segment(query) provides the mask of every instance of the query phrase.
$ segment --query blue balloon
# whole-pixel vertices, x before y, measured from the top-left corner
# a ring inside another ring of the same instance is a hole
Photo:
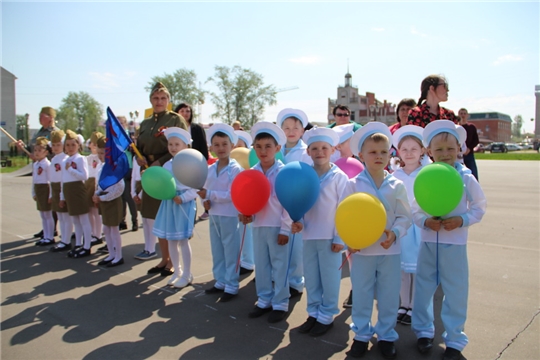
[[[286,209],[293,221],[299,221],[304,215],[315,203],[319,195],[320,187],[320,183],[319,178],[316,172],[312,167],[305,163],[297,161],[293,161],[284,166],[277,175],[275,182],[275,189],[277,197],[282,206]]]

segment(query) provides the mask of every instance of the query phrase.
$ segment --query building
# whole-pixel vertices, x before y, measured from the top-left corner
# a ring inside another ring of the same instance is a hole
[[[2,67],[0,67],[0,126],[6,130],[10,134],[15,137],[17,133],[16,123],[15,84],[16,76],[11,73]],[[3,153],[9,151],[9,145],[12,141],[2,132],[0,132],[0,149]]]
[[[540,85],[535,85],[535,96],[536,100],[535,111],[535,128],[534,135],[535,133],[535,138],[540,139]]]
[[[352,75],[348,72],[345,76],[345,81],[344,86],[338,86],[336,99],[328,99],[328,123],[334,123],[334,118],[332,111],[337,104],[345,105],[351,110],[351,120],[355,121],[361,124],[365,124],[370,121],[378,121],[390,125],[397,122],[396,115],[396,105],[388,102],[385,100],[382,102],[376,99],[374,93],[368,92],[364,95],[359,95],[358,88],[352,85]]]
[[[511,142],[511,134],[512,120],[510,116],[508,115],[496,112],[480,112],[478,113],[470,113],[468,121],[472,123],[476,126],[479,137],[481,143],[502,142]]]

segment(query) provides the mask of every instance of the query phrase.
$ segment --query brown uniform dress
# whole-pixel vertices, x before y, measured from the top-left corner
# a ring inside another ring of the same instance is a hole
[[[34,184],[34,190],[36,198],[36,202],[37,210],[40,211],[50,211],[51,209],[51,204],[48,203],[49,195],[49,185],[50,184],[47,183],[43,184]]]
[[[59,206],[60,198],[61,183],[59,182],[51,182],[50,185],[51,185],[52,193],[52,200],[51,207],[53,211],[57,212],[61,212],[63,213],[68,212],[67,207],[67,205],[62,208]]]
[[[166,111],[160,113],[155,114],[151,117],[145,120],[140,124],[139,135],[137,139],[137,146],[141,153],[146,159],[149,165],[156,161],[160,162],[160,167],[173,157],[168,153],[167,140],[161,131],[166,128],[171,127],[178,127],[187,130],[187,124],[177,113]],[[158,211],[161,201],[151,197],[143,191],[142,202],[142,207],[141,214],[143,218],[154,219]]]
[[[89,177],[85,182],[86,192],[86,196],[89,207],[95,207],[95,203],[94,203],[92,198],[95,193],[96,189],[96,178],[94,177]]]
[[[102,216],[103,225],[109,226],[113,227],[118,226],[123,219],[123,208],[122,195],[110,201],[100,201],[99,206],[100,212]]]
[[[83,181],[74,181],[72,182],[67,182],[63,183],[63,190],[64,196],[67,206],[68,212],[70,216],[82,215],[89,212],[89,208],[87,200],[87,193],[85,185]]]

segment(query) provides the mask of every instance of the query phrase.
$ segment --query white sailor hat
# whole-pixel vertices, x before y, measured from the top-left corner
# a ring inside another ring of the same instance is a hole
[[[423,140],[423,134],[424,130],[422,127],[414,125],[407,125],[400,127],[393,135],[393,144],[396,149],[398,149],[398,146],[401,140],[406,136],[413,136],[417,138],[422,142]]]
[[[339,144],[341,144],[351,138],[354,133],[354,124],[345,124],[347,125],[343,125],[335,126],[331,129],[338,134],[339,138]]]
[[[462,126],[454,124],[452,121],[446,120],[436,120],[431,122],[424,128],[423,135],[423,142],[425,147],[428,147],[432,139],[437,135],[441,133],[449,133],[457,139],[459,144],[465,143],[467,135],[466,130]]]
[[[190,145],[192,141],[191,136],[188,131],[178,127],[169,127],[165,129],[164,128],[163,132],[168,141],[171,137],[176,137],[183,141],[186,145]]]
[[[270,122],[266,121],[260,121],[255,124],[251,129],[251,136],[255,139],[258,134],[263,133],[267,133],[272,136],[276,140],[279,145],[284,145],[286,142],[286,138],[285,134],[282,129],[278,126]]]
[[[236,133],[235,132],[233,127],[227,124],[223,123],[218,123],[213,125],[206,131],[207,139],[207,144],[211,144],[212,137],[218,132],[222,133],[228,136],[232,143],[232,144],[236,144],[238,139],[238,137]]]
[[[332,146],[335,146],[339,144],[339,137],[336,132],[329,128],[321,128],[317,127],[309,130],[305,132],[303,136],[303,140],[308,146],[317,141],[322,141],[326,142]]]
[[[349,145],[352,152],[355,155],[359,153],[365,140],[370,136],[376,133],[381,133],[388,137],[389,141],[388,147],[391,148],[392,135],[388,128],[385,124],[378,122],[369,122],[361,128],[355,132],[351,138]]]
[[[277,126],[281,128],[284,121],[288,118],[292,117],[298,119],[302,124],[303,128],[305,128],[308,124],[308,118],[304,111],[297,109],[288,108],[281,110],[277,116],[277,120],[276,121]]]
[[[252,144],[252,138],[250,134],[244,131],[240,130],[236,130],[234,131],[238,138],[237,143],[239,139],[240,140],[243,140],[246,145],[247,148],[250,148]]]

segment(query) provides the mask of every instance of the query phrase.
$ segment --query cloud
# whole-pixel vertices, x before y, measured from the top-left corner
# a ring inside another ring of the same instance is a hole
[[[304,57],[293,58],[289,59],[290,62],[298,64],[311,65],[320,63],[321,59],[317,56],[302,56]]]
[[[427,34],[422,33],[416,29],[417,28],[413,26],[412,28],[411,26],[411,34],[422,37],[427,37]]]
[[[522,60],[524,59],[520,56],[518,55],[506,54],[508,55],[501,56],[496,59],[492,64],[495,66],[501,65],[501,64],[509,62],[517,62]]]
[[[103,73],[93,72],[88,73],[94,82],[93,87],[99,89],[104,89],[119,88],[120,84],[118,83],[119,77],[112,73],[107,72]]]
[[[385,28],[377,27],[373,27],[372,26],[371,31],[378,32],[384,32],[385,30]]]

